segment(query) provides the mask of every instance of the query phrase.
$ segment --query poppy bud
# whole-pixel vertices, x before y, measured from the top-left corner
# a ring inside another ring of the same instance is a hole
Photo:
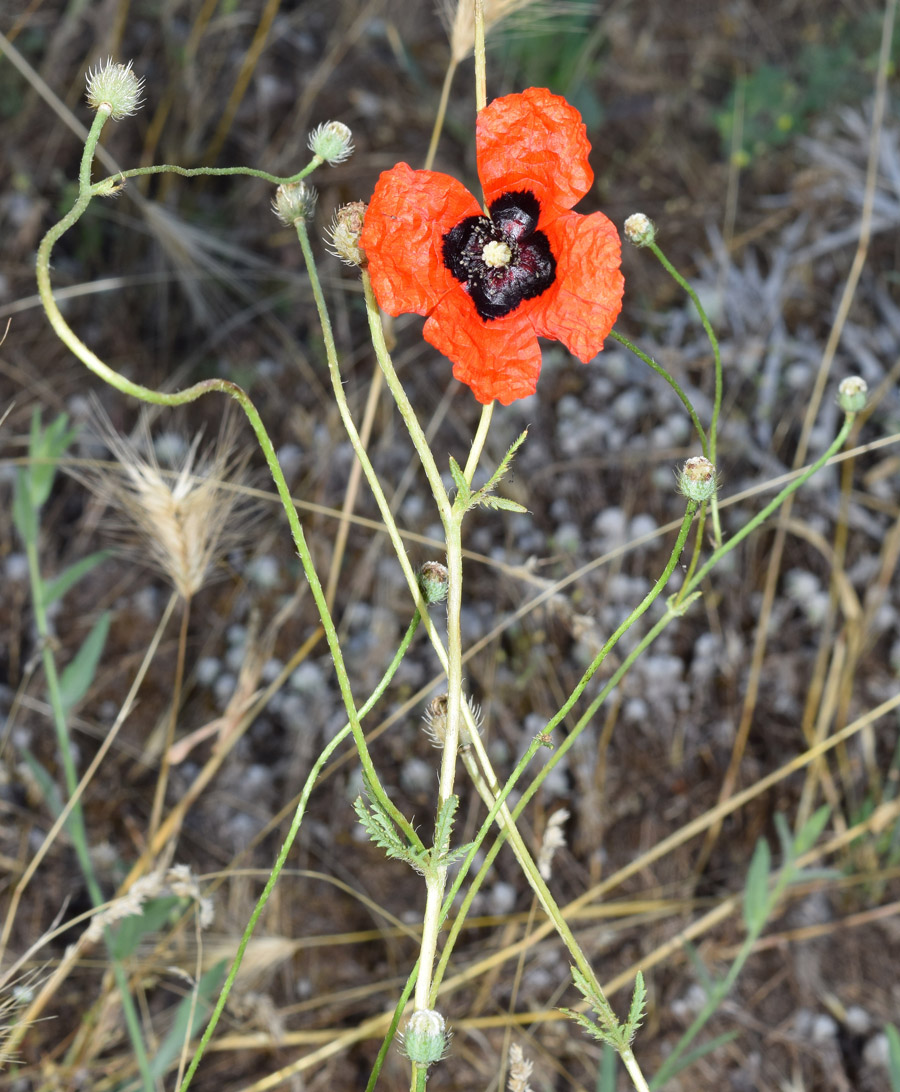
[[[428,561],[423,564],[419,573],[419,584],[426,602],[430,605],[442,602],[447,598],[449,577],[447,568],[438,562]]]
[[[707,501],[715,495],[717,488],[716,470],[714,464],[702,456],[696,456],[687,460],[678,476],[678,484],[679,490],[687,499],[699,502]]]
[[[327,232],[332,242],[328,249],[335,256],[348,265],[365,268],[366,263],[365,255],[360,246],[360,236],[363,230],[366,204],[362,202],[352,202],[339,208]]]
[[[351,130],[344,123],[337,121],[330,121],[318,126],[310,135],[308,141],[308,146],[319,159],[333,166],[343,162],[351,156],[354,150]]]
[[[414,1011],[409,1020],[403,1037],[405,1053],[409,1059],[418,1065],[426,1067],[440,1060],[445,1056],[449,1039],[444,1018],[435,1010],[419,1009]]]
[[[838,388],[838,405],[844,413],[857,413],[864,409],[867,399],[868,386],[865,380],[857,375],[844,378]]]
[[[649,218],[643,213],[635,213],[628,217],[624,224],[625,235],[633,244],[639,247],[645,247],[652,244],[655,240],[655,226]]]
[[[119,121],[126,116],[133,115],[142,104],[140,96],[143,88],[143,79],[139,79],[133,71],[131,61],[126,65],[112,62],[109,57],[105,64],[100,65],[94,70],[88,70],[86,85],[86,96],[88,104],[95,110],[105,109],[113,120]]]
[[[289,226],[301,220],[309,219],[313,214],[318,196],[316,190],[303,181],[282,184],[277,188],[275,198],[272,206],[273,210],[282,222]]]

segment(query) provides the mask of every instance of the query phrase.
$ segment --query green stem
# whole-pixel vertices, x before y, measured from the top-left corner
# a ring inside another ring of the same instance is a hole
[[[646,364],[668,383],[685,407],[691,418],[701,444],[704,456],[714,463],[711,453],[712,446],[701,424],[698,416],[690,400],[677,382],[666,369],[628,339],[616,330],[612,330],[609,335],[629,350]]]
[[[247,946],[255,929],[256,924],[282,870],[301,826],[309,799],[319,774],[334,751],[352,732],[352,725],[349,721],[323,749],[306,779],[290,828],[265,886],[256,904],[239,943],[234,960],[215,1006],[180,1087],[178,1092],[186,1092],[222,1013],[239,970]],[[391,662],[378,685],[364,705],[354,712],[354,720],[358,722],[365,717],[385,691],[406,653],[421,620],[421,616],[417,610]]]

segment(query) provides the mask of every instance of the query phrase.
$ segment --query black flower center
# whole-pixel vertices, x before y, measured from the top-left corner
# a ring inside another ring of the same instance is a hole
[[[511,313],[522,301],[540,296],[555,281],[556,263],[546,235],[536,229],[540,212],[539,200],[529,190],[504,194],[489,206],[490,216],[468,216],[443,236],[443,262],[472,298],[479,316],[486,320],[499,318]]]

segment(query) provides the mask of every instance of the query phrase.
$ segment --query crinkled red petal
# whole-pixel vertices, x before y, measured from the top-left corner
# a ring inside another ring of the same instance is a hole
[[[368,270],[379,305],[392,316],[412,311],[424,315],[432,311],[443,295],[452,289],[460,290],[459,284],[444,265],[442,247],[443,235],[467,216],[477,215],[482,211],[473,195],[456,179],[438,172],[411,169],[405,162],[381,174],[366,212],[361,244],[368,261]]]
[[[478,114],[476,132],[478,171],[488,206],[503,193],[530,190],[544,206],[546,202],[568,210],[590,190],[594,176],[588,161],[590,147],[580,113],[562,98],[542,88],[531,88],[519,93],[496,99]]]
[[[561,341],[573,354],[586,363],[600,351],[621,310],[625,279],[620,271],[621,247],[619,236],[614,224],[600,212],[585,217],[569,211],[544,227],[557,260],[556,281],[542,296],[535,300],[530,317],[539,336]]]
[[[524,305],[502,319],[485,321],[479,317],[471,300],[462,290],[445,296],[425,323],[423,334],[430,343],[453,362],[453,376],[470,387],[478,401],[484,404],[496,400],[505,405],[534,393],[541,367],[541,355],[528,307]]]

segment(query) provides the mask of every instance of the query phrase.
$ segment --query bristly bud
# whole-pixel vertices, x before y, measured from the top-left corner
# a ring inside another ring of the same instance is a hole
[[[142,104],[141,94],[144,83],[132,70],[132,61],[125,65],[113,62],[109,57],[105,64],[98,65],[96,69],[88,71],[86,83],[86,96],[88,104],[95,110],[105,109],[113,120],[117,121],[136,112]]]
[[[678,483],[679,491],[688,499],[699,503],[710,499],[715,495],[718,485],[715,465],[703,456],[696,456],[687,460],[678,476]]]
[[[330,239],[329,251],[347,265],[366,268],[366,258],[359,242],[363,227],[367,205],[363,202],[352,202],[339,207],[327,232]]]
[[[436,748],[443,748],[446,736],[449,695],[445,693],[434,698],[427,707],[424,716],[425,732]],[[463,700],[475,727],[476,732],[480,734],[483,720],[481,708],[463,695]],[[460,724],[459,750],[472,746],[472,735],[464,716]]]
[[[408,1058],[418,1065],[427,1067],[446,1056],[450,1035],[447,1031],[445,1021],[441,1014],[435,1010],[419,1009],[412,1012],[403,1037],[404,1051]]]
[[[449,574],[447,569],[443,564],[433,561],[423,563],[419,573],[419,585],[426,601],[429,605],[443,602],[447,597],[449,585]]]
[[[652,244],[655,240],[655,225],[644,213],[636,213],[629,216],[624,223],[624,232],[629,241],[639,247],[645,247]]]
[[[849,414],[855,414],[864,409],[867,401],[868,385],[862,377],[856,376],[850,376],[842,380],[838,389],[838,405],[843,412]]]
[[[276,194],[272,207],[274,212],[284,224],[290,226],[304,220],[311,218],[314,212],[318,195],[315,189],[303,181],[281,184],[276,190]]]
[[[354,148],[352,141],[352,133],[349,127],[340,121],[330,121],[320,125],[309,134],[308,145],[309,149],[321,160],[333,166],[342,163],[352,155]]]

